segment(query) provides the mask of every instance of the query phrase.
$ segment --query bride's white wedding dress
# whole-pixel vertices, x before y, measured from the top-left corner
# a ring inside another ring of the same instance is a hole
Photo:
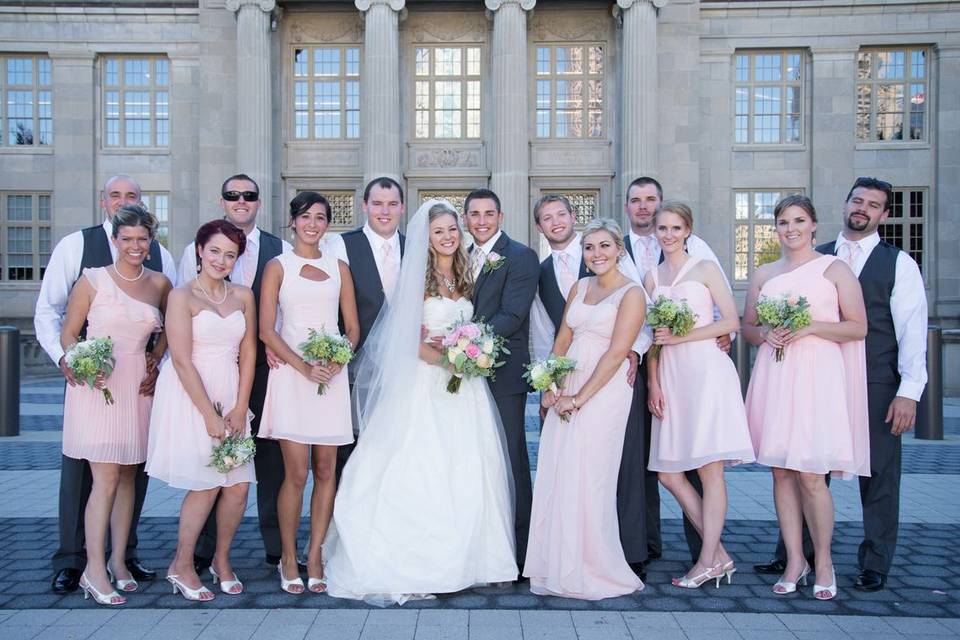
[[[417,595],[455,592],[479,584],[516,580],[518,573],[514,551],[512,503],[508,470],[496,409],[484,379],[465,378],[457,395],[446,392],[449,372],[419,360],[412,370],[391,372],[408,381],[408,392],[402,400],[375,404],[343,473],[336,498],[333,518],[324,546],[329,595],[362,600],[378,604],[401,603]],[[457,319],[472,317],[473,305],[467,298],[454,299],[428,298],[423,305],[423,321],[431,337],[439,335]]]

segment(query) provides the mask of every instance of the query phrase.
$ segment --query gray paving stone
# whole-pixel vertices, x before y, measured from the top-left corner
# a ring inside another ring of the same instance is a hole
[[[109,622],[118,613],[118,609],[109,609],[101,608],[94,610],[73,610],[68,612],[53,622],[51,626],[57,627],[68,626],[89,626],[97,628]]]
[[[15,612],[13,616],[4,621],[4,626],[47,626],[51,625],[58,619],[64,616],[68,612],[59,610],[50,610],[28,609]]]
[[[521,611],[520,616],[524,640],[575,640],[577,636],[573,623],[570,611]]]
[[[938,619],[931,618],[927,619],[912,617],[888,617],[883,619],[887,624],[901,634],[916,635],[920,635],[943,634],[951,632],[950,626]],[[957,620],[956,631],[960,632],[960,620]]]
[[[680,630],[681,628],[674,615],[670,613],[660,612],[637,612],[624,612],[622,616],[626,625],[633,631],[635,629],[676,630]]]
[[[849,634],[854,633],[874,633],[881,634],[890,633],[895,630],[882,617],[870,616],[830,616],[830,619],[842,630]]]
[[[309,625],[295,624],[285,625],[281,627],[269,627],[264,624],[262,624],[250,638],[252,640],[276,640],[281,637],[284,640],[301,640],[305,638],[311,627]]]
[[[31,640],[41,633],[45,627],[41,625],[13,625],[3,624],[2,629],[4,640]]]
[[[770,614],[758,614],[734,612],[723,614],[731,627],[742,632],[745,630],[765,630],[770,631],[783,630],[787,629],[777,616]]]
[[[362,629],[362,626],[332,624],[334,625],[323,625],[314,623],[304,636],[305,640],[359,640]]]
[[[777,614],[777,616],[781,623],[789,630],[794,631],[835,632],[841,630],[833,621],[830,616],[824,615]]]
[[[420,611],[414,636],[415,640],[469,640],[469,611],[451,610],[426,610]]]
[[[89,636],[88,640],[140,640],[145,636],[148,631],[148,627],[143,626],[125,627],[105,625],[97,629]]]
[[[622,616],[619,612],[582,611],[576,611],[571,614],[578,640],[631,640],[631,635]]]

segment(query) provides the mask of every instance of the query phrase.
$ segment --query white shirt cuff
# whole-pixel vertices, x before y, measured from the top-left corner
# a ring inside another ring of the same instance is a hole
[[[924,384],[903,380],[902,379],[897,392],[897,396],[903,397],[917,401],[919,401],[925,386]]]

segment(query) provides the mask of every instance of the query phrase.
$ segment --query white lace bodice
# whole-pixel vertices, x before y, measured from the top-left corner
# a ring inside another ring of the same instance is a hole
[[[473,314],[473,306],[471,301],[464,297],[454,300],[441,297],[433,297],[425,299],[423,307],[423,323],[428,329],[429,337],[445,335],[447,327],[461,319],[469,320]]]

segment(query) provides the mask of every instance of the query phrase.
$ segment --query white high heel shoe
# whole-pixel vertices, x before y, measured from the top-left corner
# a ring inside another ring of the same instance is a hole
[[[115,591],[105,594],[100,593],[88,580],[84,572],[79,581],[79,585],[84,593],[84,600],[91,596],[98,605],[115,606],[126,604],[126,598],[122,595]]]
[[[235,571],[233,573],[234,579],[230,580],[223,580],[212,566],[210,566],[209,571],[213,578],[214,585],[219,584],[221,592],[230,595],[238,595],[243,593],[244,587],[243,583],[239,579]]]
[[[836,597],[838,591],[837,587],[837,583],[835,575],[835,569],[831,567],[832,584],[828,586],[814,584],[813,589],[813,594],[816,599],[824,601],[832,599]]]
[[[108,576],[111,582],[115,582],[117,587],[124,592],[132,592],[137,590],[139,586],[138,582],[134,578],[128,579],[115,578],[111,568],[108,565],[107,570]]]
[[[203,585],[197,589],[192,589],[181,582],[178,575],[172,575],[168,574],[166,577],[167,581],[172,585],[174,594],[179,592],[187,601],[208,601],[214,599],[215,594]]]
[[[282,590],[288,593],[296,595],[303,593],[304,587],[302,579],[299,575],[294,580],[288,580],[283,576],[282,561],[277,566]],[[291,590],[295,587],[299,587],[299,590]]]
[[[691,578],[684,576],[673,580],[674,586],[689,589],[694,589],[698,588],[710,580],[715,580],[715,587],[719,588],[720,581],[725,574],[723,570],[723,565],[718,564]]]
[[[782,576],[780,580],[777,581],[773,587],[773,592],[778,595],[785,595],[796,592],[798,583],[802,583],[805,587],[807,583],[807,577],[811,570],[809,564],[806,564],[796,582],[785,581]]]

